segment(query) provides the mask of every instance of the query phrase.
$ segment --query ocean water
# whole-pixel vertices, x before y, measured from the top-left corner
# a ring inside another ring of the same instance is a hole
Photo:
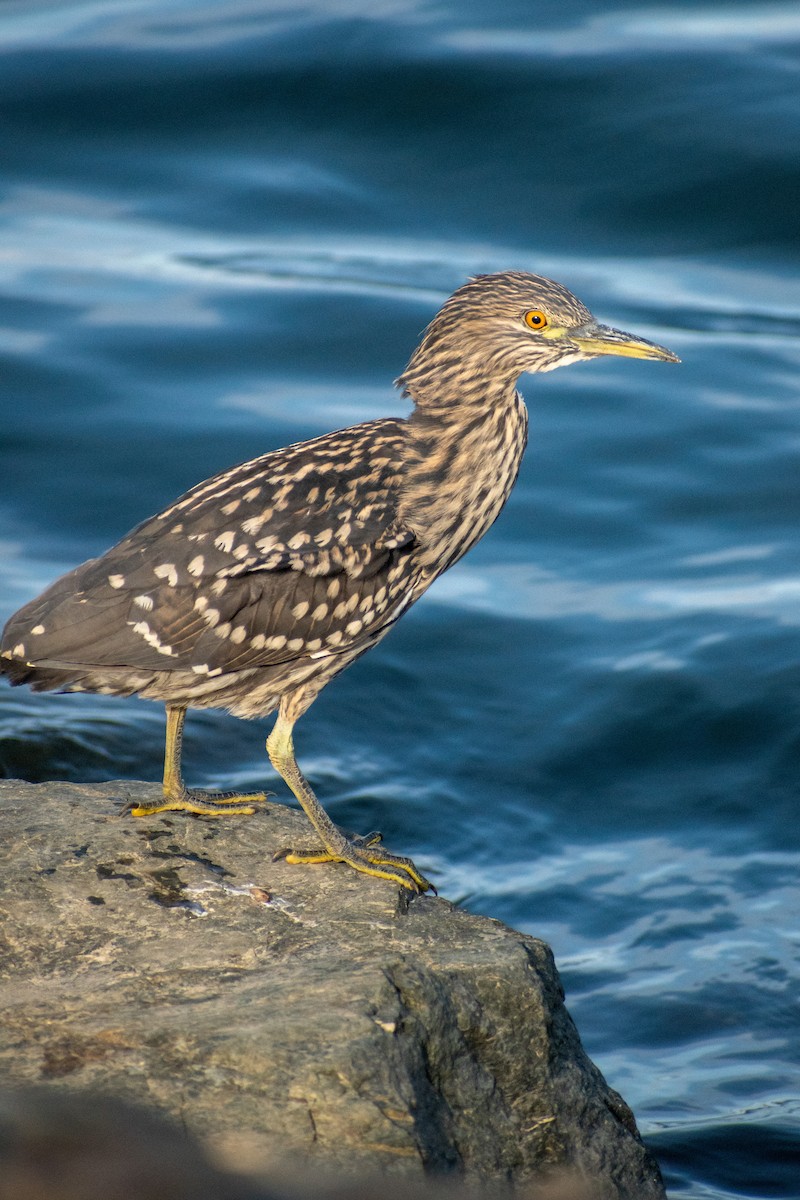
[[[333,817],[348,828],[382,828],[389,846],[413,854],[446,896],[546,939],[553,948],[586,1049],[633,1108],[676,1199],[800,1196],[800,820],[800,10],[795,3],[567,3],[544,7],[525,0],[283,0],[7,0],[0,9],[0,618],[200,479],[237,461],[344,424],[407,410],[392,383],[440,301],[470,274],[512,267],[548,274],[569,285],[601,319],[670,346],[682,366],[608,359],[521,381],[531,414],[531,440],[518,486],[494,530],[373,651],[322,694],[296,731],[299,758]],[[29,779],[160,778],[164,714],[147,702],[33,694],[0,686],[0,772]],[[191,781],[207,786],[277,786],[262,747],[269,726],[206,712],[189,717],[184,763]]]

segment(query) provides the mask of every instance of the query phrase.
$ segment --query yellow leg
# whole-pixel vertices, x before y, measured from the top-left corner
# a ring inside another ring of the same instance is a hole
[[[347,838],[332,821],[320,804],[300,770],[295,759],[292,735],[293,723],[281,712],[267,741],[267,749],[271,762],[298,800],[322,842],[322,848],[315,850],[280,850],[273,859],[284,859],[290,863],[310,863],[343,862],[364,873],[394,881],[417,895],[435,889],[417,869],[411,859],[376,848],[381,839],[378,833],[359,838]]]
[[[181,754],[186,708],[167,705],[166,736],[163,787],[163,801],[151,804],[133,805],[126,810],[135,817],[148,816],[165,811],[183,811],[199,815],[216,817],[236,815],[251,815],[257,811],[257,805],[265,801],[266,793],[241,794],[234,792],[213,793],[187,788],[183,782],[181,770]]]

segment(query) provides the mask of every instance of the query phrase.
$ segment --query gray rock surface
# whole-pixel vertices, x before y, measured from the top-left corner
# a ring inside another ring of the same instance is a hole
[[[304,1166],[420,1177],[426,1172],[454,1173],[479,1182],[528,1182],[553,1169],[570,1168],[603,1200],[664,1198],[658,1169],[639,1139],[631,1112],[584,1054],[547,946],[490,919],[467,914],[442,899],[424,897],[404,905],[398,888],[339,866],[304,868],[270,860],[275,849],[311,840],[303,815],[276,804],[254,817],[219,822],[173,814],[141,820],[118,815],[125,800],[154,794],[153,784],[37,785],[0,781],[0,1076],[6,1086],[46,1081],[53,1088],[98,1092],[149,1105],[183,1124],[222,1161],[263,1175]]]

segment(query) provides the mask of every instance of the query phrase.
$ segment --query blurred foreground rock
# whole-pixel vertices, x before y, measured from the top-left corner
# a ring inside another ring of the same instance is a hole
[[[586,1057],[566,1008],[550,951],[543,943],[429,897],[403,905],[394,886],[338,867],[301,868],[269,861],[276,848],[310,841],[304,816],[273,804],[260,815],[221,823],[174,814],[140,821],[117,815],[124,801],[154,794],[153,784],[35,785],[0,781],[0,1080],[5,1087],[46,1082],[51,1089],[119,1097],[164,1113],[200,1140],[214,1160],[257,1179],[281,1182],[310,1170],[410,1177],[444,1173],[482,1184],[528,1184],[568,1171],[572,1190],[544,1194],[656,1200],[665,1197],[657,1167],[637,1135],[632,1113]]]

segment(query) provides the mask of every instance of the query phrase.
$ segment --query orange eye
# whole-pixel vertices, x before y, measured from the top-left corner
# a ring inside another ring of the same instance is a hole
[[[536,331],[540,331],[547,327],[548,323],[548,319],[545,313],[540,310],[533,310],[525,313],[524,319],[528,327]]]

